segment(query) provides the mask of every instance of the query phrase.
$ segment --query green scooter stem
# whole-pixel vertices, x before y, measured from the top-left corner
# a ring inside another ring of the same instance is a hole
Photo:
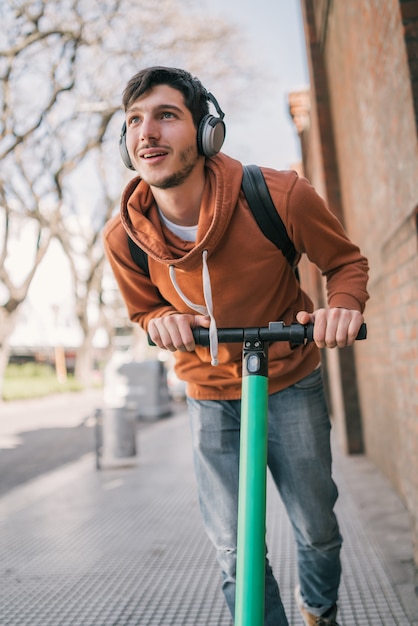
[[[266,369],[267,354],[259,351],[253,356],[256,362],[262,358],[260,368],[254,372],[248,371],[248,357],[251,363],[251,352],[244,357],[243,368],[240,445],[239,486],[236,589],[235,610],[235,626],[262,626],[264,622],[266,545],[265,541],[266,523],[266,486],[268,381]]]

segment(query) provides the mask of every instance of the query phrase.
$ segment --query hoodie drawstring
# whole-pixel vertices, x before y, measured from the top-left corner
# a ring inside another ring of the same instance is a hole
[[[211,363],[214,366],[218,365],[218,341],[216,321],[213,315],[213,311],[212,294],[210,278],[207,262],[207,250],[204,250],[202,255],[203,259],[202,277],[203,285],[203,290],[205,302],[205,306],[192,303],[182,291],[177,283],[175,275],[175,267],[172,265],[169,266],[169,273],[173,286],[180,297],[187,306],[202,315],[209,316],[210,320],[209,335]]]

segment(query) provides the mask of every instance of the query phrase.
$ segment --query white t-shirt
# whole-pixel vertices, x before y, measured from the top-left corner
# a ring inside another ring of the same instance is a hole
[[[167,228],[183,240],[191,242],[195,242],[196,240],[198,225],[190,226],[181,226],[172,222],[166,218],[163,214],[160,209],[158,209],[160,218]]]

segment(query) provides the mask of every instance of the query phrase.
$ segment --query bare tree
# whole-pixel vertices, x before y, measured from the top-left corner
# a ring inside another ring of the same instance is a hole
[[[0,159],[2,163],[0,178],[1,219],[1,260],[0,275],[3,304],[0,311],[0,386],[9,353],[9,338],[15,326],[19,307],[25,299],[37,268],[44,256],[55,230],[60,209],[60,202],[55,183],[47,171],[53,169],[57,159],[52,144],[45,150],[52,128],[51,124],[53,115],[62,94],[73,88],[74,82],[74,51],[80,34],[63,29],[40,34],[38,26],[43,12],[29,11],[24,7],[20,10],[14,10],[9,6],[2,5],[2,31],[0,49],[1,102],[0,134]],[[25,250],[25,256],[15,244],[17,236],[29,230],[32,250]],[[50,59],[46,59],[45,42],[54,39],[60,42],[60,54],[51,54]]]
[[[106,261],[103,251],[101,232],[106,221],[110,218],[115,206],[115,197],[110,193],[102,150],[96,149],[89,160],[92,170],[100,174],[101,181],[91,207],[85,207],[86,200],[81,193],[81,199],[77,200],[77,195],[69,199],[79,202],[78,207],[73,207],[61,221],[56,234],[69,261],[74,293],[76,316],[82,332],[83,340],[77,352],[75,375],[78,380],[83,381],[86,385],[90,384],[93,367],[93,340],[98,329],[104,327],[110,335],[111,330],[106,323],[105,299],[103,293],[103,279],[106,267]]]
[[[136,0],[62,0],[52,3],[47,0],[17,0],[1,5],[2,32],[0,36],[0,157],[2,164],[0,175],[0,258],[0,382],[8,359],[9,339],[15,325],[20,305],[25,299],[37,268],[42,260],[53,237],[58,237],[70,262],[75,293],[77,315],[84,337],[84,344],[80,352],[79,376],[87,377],[87,359],[80,356],[88,354],[95,329],[89,310],[96,308],[96,320],[100,318],[103,301],[101,284],[105,262],[100,235],[103,225],[117,205],[126,174],[119,160],[117,144],[121,122],[120,97],[127,80],[140,68],[150,64],[175,65],[182,66],[199,75],[206,84],[223,83],[225,95],[241,91],[246,79],[249,64],[239,59],[239,37],[233,28],[219,21],[198,19],[186,0]],[[24,264],[16,244],[16,236],[24,231],[30,233],[31,250],[26,250]]]

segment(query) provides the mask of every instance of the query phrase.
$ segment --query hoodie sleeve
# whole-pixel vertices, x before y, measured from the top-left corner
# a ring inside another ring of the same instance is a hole
[[[168,303],[164,299],[146,274],[136,265],[131,256],[128,244],[126,232],[120,220],[120,216],[116,214],[105,226],[103,234],[104,249],[127,309],[130,320],[138,323],[146,331],[149,319],[175,313],[175,309]]]
[[[361,253],[357,245],[351,242],[340,222],[306,179],[299,178],[296,183],[289,198],[288,213],[290,230],[297,249],[307,254],[310,261],[316,264],[326,278],[327,296],[329,306],[364,311],[365,304],[369,296],[366,289],[369,269],[367,260]]]
[[[273,198],[277,207],[284,207],[284,213],[281,213],[289,235],[298,252],[306,254],[310,261],[318,267],[326,279],[328,306],[346,308],[363,312],[368,298],[367,287],[369,269],[367,260],[361,253],[358,247],[348,237],[342,225],[307,179],[298,177],[296,173],[288,177],[285,185],[277,183],[272,171],[267,170],[266,177]]]

